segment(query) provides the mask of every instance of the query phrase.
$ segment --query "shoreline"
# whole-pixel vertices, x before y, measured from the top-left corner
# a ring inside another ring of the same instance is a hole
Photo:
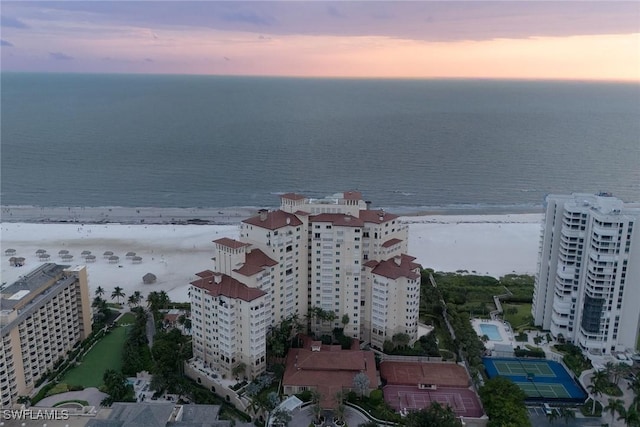
[[[246,206],[219,208],[194,207],[190,208],[170,207],[157,208],[153,207],[118,207],[114,206],[94,207],[51,207],[29,206],[1,206],[0,219],[1,223],[84,224],[135,224],[158,225],[232,225],[257,214],[260,207]],[[462,216],[502,216],[536,214],[543,214],[542,207],[524,205],[502,206],[482,206],[460,205],[441,207],[412,207],[378,208],[407,218],[443,217]],[[267,207],[272,210],[279,207]],[[409,219],[407,222],[416,222]]]
[[[25,265],[18,268],[11,266],[8,253],[3,253],[1,270],[2,282],[12,282],[45,261],[36,255],[38,250],[43,249],[50,255],[46,261],[74,265],[83,264],[87,266],[92,295],[98,285],[108,290],[116,285],[122,287],[128,295],[136,289],[145,294],[151,291],[165,290],[173,301],[187,301],[189,282],[196,279],[195,273],[211,268],[214,249],[212,241],[224,237],[238,239],[240,221],[245,218],[237,216],[231,224],[132,224],[110,223],[93,224],[87,223],[2,222],[1,235],[2,250],[13,249],[13,255],[25,258]],[[438,271],[453,271],[462,270],[499,277],[510,273],[533,274],[536,270],[542,213],[532,214],[404,216],[400,218],[409,228],[409,242],[408,253],[425,268],[432,268]],[[143,283],[142,278],[148,272],[157,276],[157,283],[150,285]],[[97,257],[89,263],[80,255],[87,250]],[[125,255],[132,252],[143,259],[135,263]],[[119,259],[112,263],[105,255],[108,250]],[[73,257],[64,261],[61,250],[66,250]]]

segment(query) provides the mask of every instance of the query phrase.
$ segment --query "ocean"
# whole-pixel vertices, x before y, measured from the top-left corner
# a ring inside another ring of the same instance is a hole
[[[639,84],[544,81],[325,79],[202,76],[1,73],[1,205],[66,206],[195,207],[276,206],[281,192],[298,192],[311,197],[322,197],[342,190],[359,190],[374,206],[410,210],[439,209],[537,210],[547,193],[609,192],[626,201],[640,201],[640,88]]]

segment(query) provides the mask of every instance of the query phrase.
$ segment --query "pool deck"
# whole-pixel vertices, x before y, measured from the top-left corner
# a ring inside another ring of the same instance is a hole
[[[514,336],[511,328],[505,321],[475,318],[471,320],[471,322],[473,327],[480,338],[484,335],[480,325],[492,325],[496,327],[500,335],[501,339],[500,341],[488,339],[485,343],[485,347],[489,350],[493,350],[495,344],[508,345],[514,346]]]

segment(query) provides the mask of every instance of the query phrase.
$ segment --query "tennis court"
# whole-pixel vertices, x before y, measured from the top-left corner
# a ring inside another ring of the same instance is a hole
[[[393,408],[397,411],[405,409],[411,411],[419,410],[431,406],[431,404],[436,402],[445,407],[448,406],[459,416],[472,417],[479,417],[483,415],[483,411],[477,396],[474,392],[467,388],[439,388],[435,390],[423,390],[413,386],[395,385],[388,385],[383,388],[384,400]]]
[[[482,358],[488,377],[503,376],[509,378],[525,392],[527,400],[542,401],[557,401],[581,403],[587,398],[587,393],[560,363],[554,361],[511,358]]]

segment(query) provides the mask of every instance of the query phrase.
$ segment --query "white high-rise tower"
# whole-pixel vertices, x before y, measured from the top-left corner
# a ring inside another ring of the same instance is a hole
[[[599,355],[636,348],[640,321],[640,228],[640,205],[627,205],[608,194],[593,195],[576,193],[571,195],[549,195],[546,200],[546,211],[539,255],[539,266],[534,293],[532,311],[535,324],[550,332],[555,337],[562,336],[592,354]]]

